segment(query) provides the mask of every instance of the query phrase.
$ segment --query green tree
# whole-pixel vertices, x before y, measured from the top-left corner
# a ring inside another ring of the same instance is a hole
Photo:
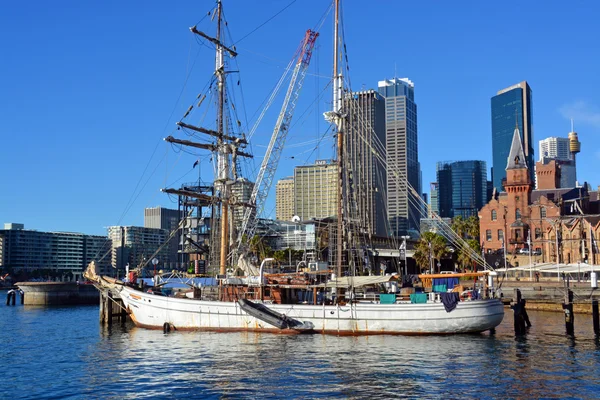
[[[468,247],[464,247],[459,250],[458,257],[457,261],[460,266],[464,267],[468,267],[472,266],[473,260],[471,256],[473,252],[479,253],[481,250],[480,245],[478,240],[473,239],[469,239],[465,242]]]
[[[466,232],[469,237],[470,238],[475,240],[479,243],[480,233],[480,224],[478,216],[470,216],[466,221]]]
[[[435,264],[435,260],[439,260],[448,254],[447,245],[445,238],[433,232],[423,232],[415,247],[415,251],[414,258],[416,262],[421,268],[426,267],[428,268],[430,264],[430,258],[434,258],[434,266]]]
[[[287,251],[283,250],[276,250],[275,252],[274,250],[273,256],[275,259],[282,262],[286,260],[287,256]]]
[[[468,229],[467,222],[462,216],[457,216],[452,219],[451,226],[452,230],[458,235],[462,238],[464,238],[466,234]]]

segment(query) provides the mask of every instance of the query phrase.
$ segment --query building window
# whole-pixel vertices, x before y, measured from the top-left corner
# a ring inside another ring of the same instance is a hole
[[[540,214],[541,218],[546,218],[546,211],[545,207],[541,207],[540,210]]]
[[[489,230],[486,230],[486,241],[491,241],[492,239],[492,233],[491,229],[487,229]]]
[[[515,217],[517,220],[521,219],[521,214],[520,209],[517,208],[515,212]]]
[[[542,235],[541,233],[541,229],[539,228],[535,228],[535,239],[541,239]]]
[[[496,210],[492,210],[491,213],[491,219],[492,221],[496,221],[497,219],[497,212]]]
[[[500,229],[497,231],[498,239],[499,241],[503,241],[504,239],[504,233],[502,229]]]

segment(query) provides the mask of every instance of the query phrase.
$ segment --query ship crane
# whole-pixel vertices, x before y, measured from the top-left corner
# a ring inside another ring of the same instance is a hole
[[[250,203],[253,207],[246,207],[238,240],[237,253],[243,255],[248,243],[255,234],[258,222],[258,216],[262,214],[272,183],[288,133],[293,115],[311,57],[313,49],[318,33],[307,29],[305,36],[294,57],[297,61],[293,70],[289,86],[279,115],[276,123],[264,158],[259,171],[251,196]]]

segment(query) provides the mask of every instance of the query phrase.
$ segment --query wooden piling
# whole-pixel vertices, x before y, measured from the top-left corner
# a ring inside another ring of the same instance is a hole
[[[514,330],[516,335],[524,335],[526,332],[526,325],[531,326],[529,319],[526,313],[525,308],[525,302],[522,298],[521,293],[519,289],[514,289],[515,291],[514,298],[515,300],[511,306],[514,312]]]
[[[599,311],[598,300],[594,300],[593,299],[592,304],[592,305],[593,327],[595,335],[598,336],[600,335],[600,326]]]
[[[23,305],[24,305],[24,302],[25,294],[23,290],[20,290],[20,304]]]
[[[573,301],[573,292],[568,288],[565,294],[565,303],[563,303],[562,307],[564,311],[565,315],[565,326],[567,335],[574,335],[574,324]]]
[[[17,295],[16,291],[13,291],[12,296],[12,306],[15,306],[16,302],[16,297]]]
[[[13,295],[12,291],[10,291],[7,293],[6,304],[8,306],[9,306],[11,301],[12,293]]]

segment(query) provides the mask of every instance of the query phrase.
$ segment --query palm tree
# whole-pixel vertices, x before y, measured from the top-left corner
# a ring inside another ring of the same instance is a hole
[[[461,267],[466,267],[472,265],[472,259],[471,255],[473,251],[479,254],[480,250],[480,245],[478,240],[473,239],[469,239],[465,242],[472,251],[464,247],[459,250],[459,252],[457,261]]]
[[[467,221],[461,216],[457,216],[452,219],[451,226],[452,230],[462,238],[464,238],[464,237],[467,232]]]
[[[466,221],[466,232],[468,236],[472,239],[478,240],[480,236],[480,225],[478,216],[470,216]]]
[[[421,267],[429,267],[431,260],[431,258],[439,260],[448,253],[447,244],[445,238],[433,232],[423,232],[415,247],[415,252],[414,257],[417,264]]]

